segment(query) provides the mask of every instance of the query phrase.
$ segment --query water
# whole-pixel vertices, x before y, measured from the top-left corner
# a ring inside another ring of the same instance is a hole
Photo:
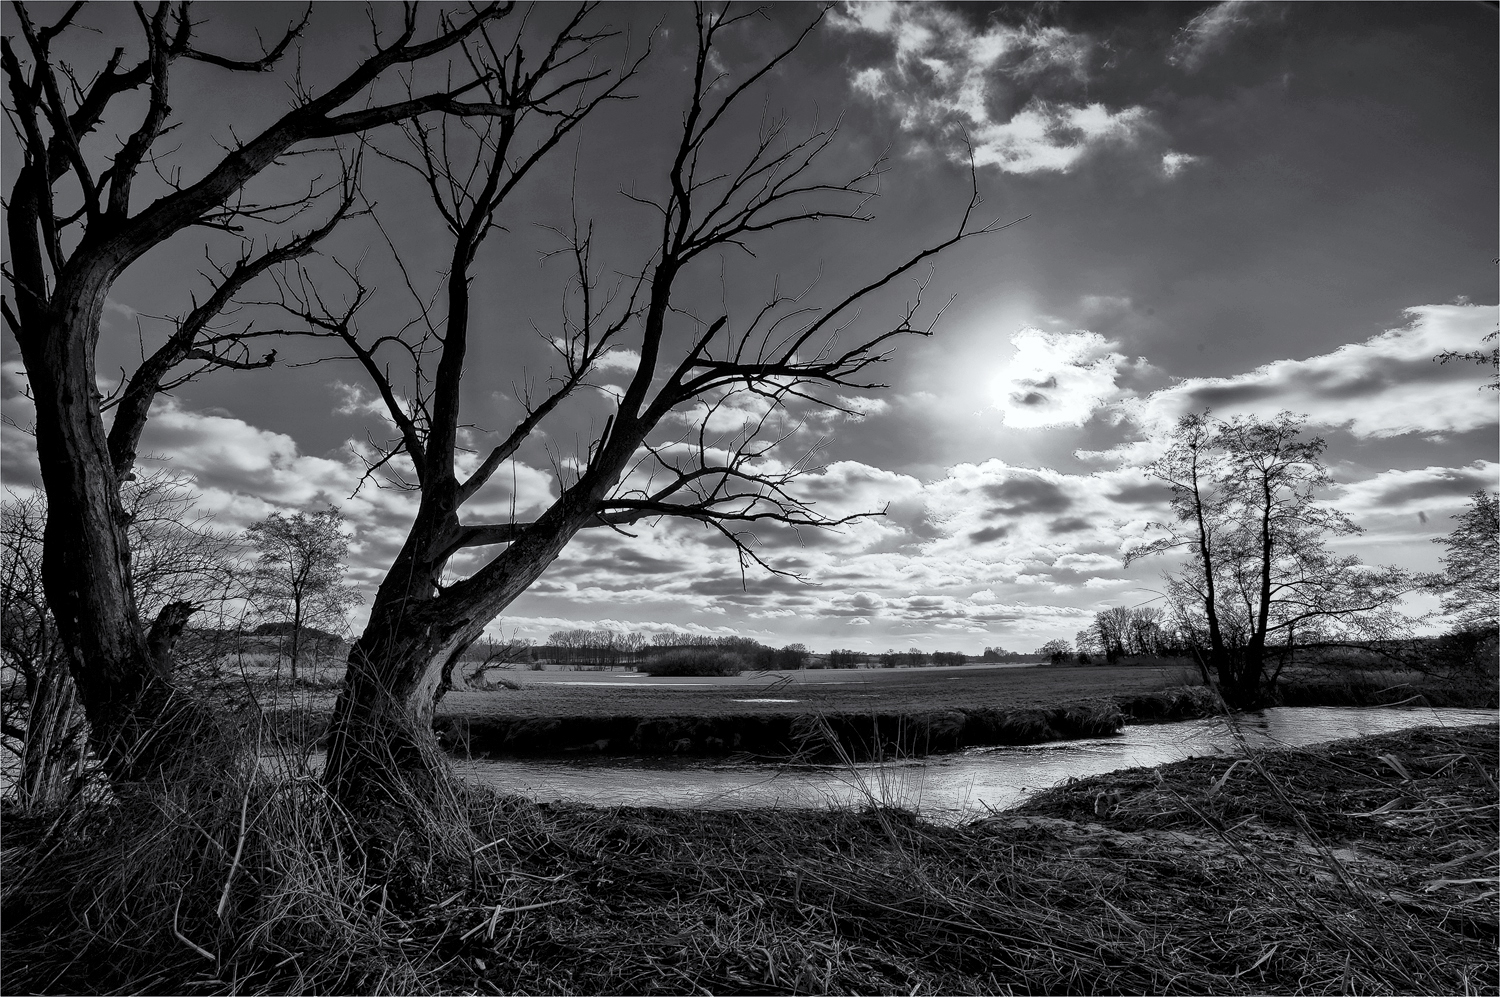
[[[1233,727],[1221,717],[1163,725],[1127,726],[1121,736],[1029,746],[971,749],[962,753],[903,762],[849,766],[793,766],[761,763],[733,764],[684,759],[476,760],[458,763],[463,777],[543,801],[564,799],[604,806],[624,805],[708,809],[856,805],[875,800],[920,811],[931,820],[956,821],[1017,805],[1032,793],[1077,777],[1237,751],[1240,738],[1254,747],[1299,746],[1348,737],[1386,733],[1419,726],[1460,726],[1498,722],[1500,712],[1489,710],[1414,708],[1410,709],[1276,708],[1235,717]]]

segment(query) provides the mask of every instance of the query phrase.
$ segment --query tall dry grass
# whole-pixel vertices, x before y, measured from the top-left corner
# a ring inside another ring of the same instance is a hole
[[[1493,728],[1379,738],[1328,748],[1205,759],[1078,782],[1043,795],[1021,809],[955,828],[928,824],[897,806],[899,785],[868,781],[867,806],[840,810],[697,812],[543,804],[457,785],[442,797],[353,816],[330,799],[296,745],[266,738],[238,772],[186,771],[172,785],[77,801],[52,811],[6,812],[0,911],[4,948],[0,990],[7,992],[364,993],[1493,993],[1500,989],[1494,941],[1496,786]],[[871,750],[904,741],[900,731],[882,732]]]

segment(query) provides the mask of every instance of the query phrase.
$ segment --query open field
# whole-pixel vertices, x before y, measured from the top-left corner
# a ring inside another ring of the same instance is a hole
[[[732,677],[653,677],[634,672],[516,671],[507,675],[522,688],[450,692],[438,708],[442,715],[541,717],[632,715],[646,717],[729,715],[758,716],[796,706],[795,712],[845,713],[867,711],[914,713],[955,708],[1006,708],[1055,706],[1061,703],[1150,692],[1199,681],[1191,668],[1051,667],[972,664],[946,667],[748,672]]]
[[[1202,759],[1084,780],[1043,794],[1022,808],[958,827],[938,827],[878,805],[848,811],[676,811],[539,804],[471,789],[458,801],[465,824],[431,832],[408,865],[378,875],[316,833],[333,815],[299,782],[232,790],[190,803],[83,808],[7,819],[3,981],[5,992],[353,993],[1185,993],[1500,993],[1496,940],[1496,728],[1420,730],[1301,749]]]
[[[1189,673],[1173,668],[1050,668],[971,665],[954,667],[750,673],[724,678],[658,678],[630,673],[523,673],[515,679],[520,688],[449,694],[441,704],[436,726],[451,750],[474,754],[557,755],[579,753],[797,756],[830,753],[857,759],[951,751],[975,745],[1024,744],[1116,733],[1127,719],[1174,719],[1207,713],[1216,707],[1209,691],[1184,689]]]

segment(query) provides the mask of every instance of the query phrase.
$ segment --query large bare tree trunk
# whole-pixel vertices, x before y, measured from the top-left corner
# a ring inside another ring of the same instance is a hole
[[[178,758],[219,758],[227,749],[224,733],[208,710],[174,687],[170,681],[169,654],[189,617],[180,603],[166,608],[147,634],[140,622],[131,582],[126,513],[122,505],[93,378],[92,342],[112,274],[101,267],[80,277],[77,289],[59,288],[45,334],[20,340],[37,409],[37,452],[48,500],[43,552],[43,581],[81,703],[90,723],[90,742],[110,778],[118,783],[154,777]]]
[[[454,660],[480,638],[486,625],[539,577],[592,515],[587,502],[562,503],[549,514],[557,525],[516,541],[502,577],[477,576],[438,592],[436,585],[460,527],[447,502],[426,500],[407,541],[376,595],[367,627],[350,650],[345,678],[329,730],[325,782],[337,798],[352,808],[430,801],[446,785],[450,773],[431,729],[439,689]],[[602,485],[591,490],[596,498],[605,491]]]

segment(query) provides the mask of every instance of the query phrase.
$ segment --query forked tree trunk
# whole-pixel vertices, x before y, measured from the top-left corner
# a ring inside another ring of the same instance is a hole
[[[447,560],[446,552],[432,558],[426,552],[444,552],[458,528],[456,517],[439,511],[448,506],[441,498],[425,502],[404,546],[377,593],[366,629],[350,650],[344,681],[330,726],[324,781],[332,794],[351,810],[410,802],[427,803],[447,785],[450,771],[431,729],[438,691],[454,661],[482,635],[485,626],[538,578],[590,517],[597,497],[614,477],[604,472],[591,493],[542,517],[538,530],[515,542],[507,552],[507,570],[501,578],[471,579],[440,591],[435,584]],[[633,444],[620,449],[628,455]]]

